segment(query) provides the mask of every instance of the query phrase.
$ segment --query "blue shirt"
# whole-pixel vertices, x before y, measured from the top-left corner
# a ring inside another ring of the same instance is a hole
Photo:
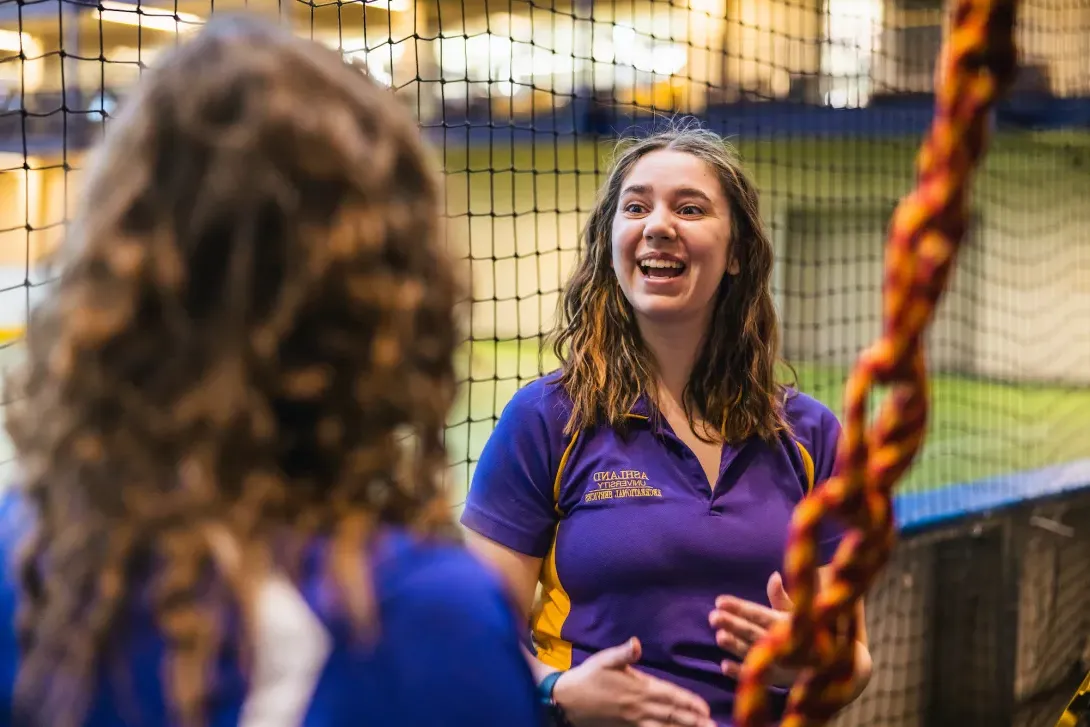
[[[230,656],[219,664],[211,687],[214,706],[208,727],[280,726],[287,727],[536,727],[541,724],[530,670],[520,649],[520,638],[511,607],[497,580],[460,547],[420,541],[400,530],[385,531],[372,558],[381,632],[376,645],[366,649],[351,641],[348,623],[322,606],[324,585],[319,577],[304,578],[300,589],[286,581],[270,582],[261,596],[267,603],[260,626],[268,647],[260,651],[252,680],[246,679]],[[157,727],[168,724],[160,677],[163,645],[148,614],[137,611],[125,620],[126,636],[120,680],[102,676],[85,727]],[[13,724],[11,713],[12,690],[19,659],[13,624],[18,592],[8,564],[0,585],[0,725]],[[0,554],[9,565],[16,541],[25,529],[29,510],[10,494],[0,501]]]
[[[784,407],[791,433],[770,444],[757,438],[722,448],[718,479],[712,489],[697,458],[661,417],[651,418],[647,400],[640,400],[628,415],[628,432],[598,425],[568,437],[562,433],[573,404],[552,374],[520,389],[506,407],[478,462],[462,519],[463,525],[519,553],[542,558],[542,594],[530,624],[539,660],[558,669],[569,669],[598,651],[637,636],[644,646],[640,669],[702,695],[720,725],[731,725],[735,683],[720,672],[720,662],[729,655],[716,645],[708,617],[717,595],[728,594],[769,606],[765,587],[772,573],[783,568],[788,527],[795,506],[809,490],[832,475],[841,425],[827,407],[805,394],[792,391]],[[842,534],[837,527],[827,525],[820,541],[821,564],[829,563]]]

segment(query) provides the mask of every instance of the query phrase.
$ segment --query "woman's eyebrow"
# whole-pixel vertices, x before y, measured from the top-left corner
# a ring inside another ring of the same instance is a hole
[[[675,190],[675,194],[680,197],[694,197],[710,203],[712,202],[711,198],[704,192],[698,189],[689,187],[686,187]]]
[[[696,188],[690,187],[684,187],[673,190],[674,195],[680,197],[694,197],[710,203],[712,202],[711,198],[704,192]],[[638,184],[634,184],[624,188],[620,195],[635,194],[648,194],[652,191],[652,187],[648,185]]]
[[[630,185],[622,190],[621,195],[632,194],[647,194],[653,190],[649,185],[635,184],[634,185]]]

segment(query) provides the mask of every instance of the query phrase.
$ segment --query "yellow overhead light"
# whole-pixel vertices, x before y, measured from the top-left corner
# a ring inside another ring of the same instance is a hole
[[[0,29],[0,52],[11,53],[21,53],[26,60],[22,61],[22,68],[23,88],[25,92],[30,93],[37,91],[42,85],[44,77],[44,52],[41,42],[29,34],[10,30]]]
[[[30,49],[38,44],[29,34],[11,30],[0,29],[0,51],[7,51],[17,53],[21,51],[30,56]]]

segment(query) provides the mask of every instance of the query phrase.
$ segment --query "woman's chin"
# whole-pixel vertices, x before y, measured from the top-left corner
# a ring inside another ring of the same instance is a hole
[[[634,302],[633,307],[639,317],[647,322],[656,323],[685,322],[699,317],[699,311],[695,310],[686,296],[644,295]]]

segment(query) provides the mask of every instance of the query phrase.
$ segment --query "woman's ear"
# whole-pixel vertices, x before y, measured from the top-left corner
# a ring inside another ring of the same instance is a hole
[[[741,236],[735,225],[731,225],[730,236],[728,240],[727,253],[728,259],[726,269],[726,273],[731,276],[737,276],[740,272],[740,264],[737,252],[737,246],[736,242]]]

